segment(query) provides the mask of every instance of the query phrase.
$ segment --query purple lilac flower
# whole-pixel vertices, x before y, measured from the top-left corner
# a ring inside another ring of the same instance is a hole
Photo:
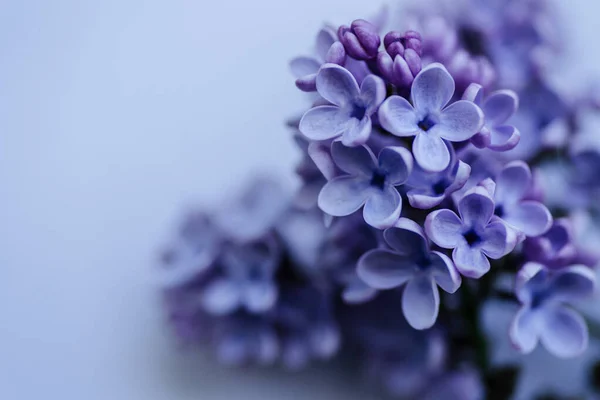
[[[409,151],[400,147],[387,147],[380,152],[377,159],[366,146],[354,147],[346,147],[340,142],[334,142],[331,148],[334,161],[347,175],[337,177],[328,182],[323,188],[318,199],[318,206],[326,213],[333,216],[347,216],[357,211],[364,205],[363,214],[365,221],[370,225],[380,229],[384,229],[393,225],[399,217],[402,207],[402,198],[395,187],[404,183],[410,174],[413,164],[412,157]]]
[[[218,361],[222,364],[228,366],[240,366],[254,364],[265,366],[273,365],[280,356],[280,346],[279,339],[275,330],[264,317],[247,315],[237,315],[221,321],[217,324],[215,337],[216,341],[214,345]]]
[[[367,21],[359,19],[352,22],[351,26],[341,26],[338,30],[338,36],[346,51],[350,56],[358,60],[367,60],[374,59],[377,55],[381,40],[378,33],[377,27]]]
[[[421,37],[419,33],[412,31],[408,31],[404,34],[394,31],[387,33],[384,39],[385,51],[379,52],[377,59],[377,66],[382,76],[388,81],[399,88],[410,87],[416,76],[422,69],[422,59],[421,61],[422,48]]]
[[[477,84],[471,84],[464,93],[463,99],[471,101],[481,107],[485,116],[485,122],[483,128],[471,140],[474,145],[480,148],[489,148],[495,151],[507,151],[512,149],[519,143],[520,137],[520,133],[518,129],[511,125],[506,124],[509,119],[513,116],[518,108],[518,97],[516,93],[510,90],[504,90],[496,91],[492,93],[484,99],[484,90],[482,86]]]
[[[540,340],[549,352],[558,357],[565,358],[573,357],[580,354],[586,349],[588,342],[588,331],[584,319],[577,313],[564,305],[591,297],[595,290],[595,273],[587,267],[581,265],[577,265],[561,269],[555,272],[549,272],[543,265],[535,263],[527,263],[518,274],[516,286],[516,294],[522,305],[511,326],[510,337],[514,345],[523,353],[529,353],[534,350]]]
[[[363,144],[368,140],[372,127],[371,115],[375,113],[386,96],[385,84],[382,79],[374,75],[367,76],[363,81],[360,87],[351,73],[346,69],[334,64],[325,64],[317,75],[317,90],[321,96],[332,104],[315,107],[305,113],[300,122],[299,129],[309,140],[320,141],[341,137],[343,143],[347,146],[355,146]]]
[[[494,201],[489,192],[486,188],[479,186],[470,190],[458,202],[459,215],[448,209],[437,210],[428,215],[425,224],[426,233],[433,242],[442,248],[453,249],[452,257],[458,270],[465,276],[473,278],[480,278],[490,270],[490,263],[488,258],[499,259],[513,250],[516,244],[516,237],[502,222],[494,217]]]
[[[179,231],[179,236],[162,254],[161,276],[160,281],[161,285],[166,288],[176,287],[187,284],[203,274],[213,266],[221,250],[221,236],[215,227],[212,221],[205,213],[195,212],[187,216],[184,223]]]
[[[481,109],[471,102],[463,100],[454,103],[446,107],[454,95],[455,85],[452,77],[443,65],[434,63],[422,70],[415,79],[412,85],[411,93],[412,105],[405,99],[399,96],[391,96],[380,106],[379,117],[382,126],[393,134],[400,137],[415,136],[413,147],[413,153],[418,164],[424,169],[431,172],[439,172],[445,170],[450,163],[450,152],[444,139],[455,142],[468,140],[481,129],[484,119]]]
[[[316,207],[318,195],[327,180],[309,154],[309,148],[310,144],[302,135],[298,134],[293,136],[295,141],[303,155],[295,170],[296,174],[301,178],[302,184],[296,193],[294,199],[294,204],[298,207],[304,210],[309,210]]]
[[[549,268],[554,269],[563,267],[572,264],[576,259],[578,255],[578,251],[573,237],[571,224],[569,219],[564,218],[555,221],[550,229],[544,234],[540,236],[532,238],[528,238],[524,243],[524,251],[529,261],[537,262]]]
[[[346,55],[343,45],[337,41],[336,32],[331,28],[326,26],[319,31],[316,41],[316,57],[310,57],[303,56],[293,59],[290,63],[290,67],[296,79],[296,86],[301,90],[307,92],[312,92],[316,90],[316,77],[321,65],[327,62],[342,65],[345,63]]]
[[[274,277],[279,260],[279,250],[274,239],[270,238],[264,241],[240,246],[232,246],[224,250],[220,261],[222,265],[222,275],[214,279],[203,289],[202,298],[202,305],[207,312],[214,315],[227,315],[239,309],[244,309],[252,313],[259,313],[267,311],[274,306],[278,296],[278,290]]]
[[[420,209],[430,209],[439,205],[448,197],[463,187],[469,179],[471,171],[471,167],[466,163],[458,159],[453,149],[450,147],[451,161],[449,165],[444,171],[437,173],[433,173],[425,171],[416,163],[406,185],[410,188],[407,192],[407,196],[412,207]]]
[[[215,215],[215,224],[219,230],[228,240],[240,243],[245,243],[261,239],[270,232],[280,217],[287,209],[289,202],[288,193],[282,185],[274,179],[262,176],[252,180],[242,191],[241,196],[230,200]]]
[[[535,201],[527,200],[527,194],[531,190],[533,181],[529,166],[525,163],[521,161],[515,161],[506,165],[499,175],[496,180],[495,200],[496,204],[495,214],[519,233],[529,237],[533,237],[541,235],[548,231],[552,224],[552,216],[549,210],[542,203]]]
[[[403,313],[408,322],[413,328],[421,330],[430,328],[435,324],[439,310],[439,295],[438,286],[448,293],[453,293],[460,287],[461,277],[451,260],[442,253],[430,250],[428,241],[420,226],[411,220],[402,217],[395,225],[384,232],[384,238],[392,250],[380,249],[373,250],[367,253],[359,260],[357,270],[359,277],[370,286],[376,289],[392,289],[405,285],[402,301],[402,307]]]

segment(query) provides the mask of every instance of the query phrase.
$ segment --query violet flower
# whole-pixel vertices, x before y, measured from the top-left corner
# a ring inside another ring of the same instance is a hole
[[[568,219],[564,218],[555,221],[550,229],[543,235],[533,238],[528,238],[524,243],[524,251],[529,261],[537,262],[549,268],[554,269],[563,267],[571,264],[578,257],[578,250],[575,244],[571,225]]]
[[[484,90],[482,86],[478,84],[471,84],[464,93],[463,99],[471,101],[481,107],[485,116],[485,122],[483,128],[471,140],[473,144],[479,148],[489,148],[495,151],[507,151],[512,149],[519,143],[520,137],[520,133],[518,129],[511,125],[507,125],[507,121],[517,112],[519,102],[517,94],[511,90],[500,90],[492,93],[484,99]]]
[[[242,246],[231,246],[224,251],[221,261],[223,268],[223,275],[212,280],[204,289],[202,295],[202,305],[207,312],[214,315],[227,315],[239,309],[244,309],[252,313],[261,313],[270,309],[274,306],[278,296],[278,289],[274,281],[274,277],[279,259],[279,253],[276,242],[271,238],[265,241]]]
[[[454,80],[443,65],[434,63],[422,70],[415,79],[412,85],[411,93],[412,105],[405,99],[399,96],[391,96],[380,106],[379,117],[382,126],[393,134],[402,137],[415,136],[413,147],[413,153],[418,164],[424,169],[431,172],[439,172],[445,170],[450,163],[450,152],[444,139],[455,142],[461,142],[469,139],[483,127],[484,117],[480,108],[471,102],[463,100],[458,101],[446,107],[454,95],[455,87]]]
[[[489,191],[481,186],[477,186],[466,193],[458,202],[459,215],[448,209],[437,210],[428,215],[425,224],[425,230],[429,238],[440,247],[453,250],[452,257],[458,270],[465,276],[473,278],[480,278],[490,270],[490,263],[488,258],[499,259],[513,250],[516,244],[516,237],[503,223],[494,217],[494,201]]]
[[[401,33],[393,31],[388,33],[384,39],[384,43],[386,50],[379,53],[377,59],[377,65],[382,76],[391,83],[398,87],[410,87],[415,77],[422,70],[422,62],[421,58],[422,50],[421,37],[419,33],[410,30],[403,35]]]
[[[211,219],[204,213],[193,213],[186,217],[183,225],[180,229],[178,237],[163,253],[161,259],[161,273],[160,282],[162,286],[168,289],[181,286],[189,283],[210,269],[214,264],[221,250],[221,243],[222,237],[216,229]]]
[[[510,330],[510,338],[514,345],[523,353],[529,353],[534,350],[539,340],[550,353],[561,358],[567,358],[579,355],[587,348],[588,340],[588,330],[584,319],[575,311],[565,306],[565,303],[577,302],[591,297],[595,290],[595,273],[590,269],[582,265],[577,265],[561,269],[553,273],[548,271],[543,265],[536,263],[527,263],[518,274],[516,286],[516,295],[523,306],[516,315]]]
[[[352,74],[346,69],[335,64],[325,64],[320,70],[316,77],[317,90],[321,96],[332,104],[315,107],[305,113],[300,122],[299,129],[304,136],[311,140],[318,141],[333,139],[341,136],[342,142],[347,146],[355,146],[363,144],[368,140],[372,127],[371,117],[377,110],[385,98],[386,94],[385,84],[382,79],[374,75],[367,76],[363,81],[360,87]]]
[[[338,29],[338,36],[346,51],[350,56],[358,60],[369,60],[376,57],[381,41],[379,36],[377,27],[365,20],[358,19],[358,20],[353,21],[350,27],[342,26]]]
[[[357,271],[360,278],[370,286],[376,289],[391,289],[405,285],[402,300],[402,310],[407,321],[413,328],[421,330],[431,328],[435,323],[438,315],[440,302],[438,286],[448,293],[453,293],[460,287],[461,277],[451,260],[442,253],[430,250],[428,241],[420,226],[411,220],[402,217],[395,225],[384,232],[384,238],[392,250],[378,249],[372,250],[361,257],[358,263]]]
[[[409,151],[400,147],[387,147],[380,151],[377,159],[366,146],[354,147],[345,147],[341,142],[334,142],[331,148],[334,161],[347,175],[340,176],[333,179],[326,184],[319,195],[318,202],[319,207],[326,213],[333,216],[347,216],[357,211],[364,205],[363,214],[365,220],[369,225],[383,230],[393,225],[399,217],[402,209],[402,198],[395,187],[404,183],[410,174],[413,164],[412,157]]]
[[[439,205],[448,197],[463,187],[469,179],[471,171],[471,167],[466,163],[458,159],[453,149],[450,149],[451,155],[451,161],[448,167],[444,171],[437,173],[428,172],[424,170],[416,164],[406,184],[410,189],[406,192],[409,202],[412,207],[420,209],[430,209]]]
[[[495,193],[494,197],[496,202],[495,214],[519,233],[529,237],[533,237],[541,235],[549,230],[553,220],[550,211],[541,203],[537,201],[527,200],[527,194],[531,190],[533,182],[532,176],[529,167],[525,162],[519,161],[515,161],[506,165],[497,177]]]
[[[316,77],[319,70],[322,65],[327,62],[342,65],[345,63],[346,57],[345,49],[341,43],[337,41],[336,32],[331,28],[326,26],[319,31],[316,40],[316,57],[310,57],[302,56],[293,59],[290,63],[290,67],[293,74],[297,79],[296,86],[301,90],[307,92],[314,92],[316,89]]]

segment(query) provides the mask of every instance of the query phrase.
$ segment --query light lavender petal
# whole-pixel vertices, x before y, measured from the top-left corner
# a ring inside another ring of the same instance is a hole
[[[417,134],[413,143],[413,153],[416,160],[420,167],[430,172],[440,172],[447,168],[450,162],[450,153],[445,142],[439,137],[439,136],[426,132],[422,132]]]
[[[439,291],[433,279],[427,275],[421,275],[410,280],[407,284],[402,297],[402,309],[407,322],[414,328],[419,330],[428,329],[434,325],[438,315],[439,309]]]
[[[532,201],[525,201],[509,209],[502,218],[504,221],[519,231],[530,237],[540,236],[549,230],[552,225],[553,219],[551,214],[547,207],[538,202]]]
[[[513,90],[501,90],[493,93],[486,99],[482,107],[485,114],[486,123],[490,126],[495,127],[504,124],[517,110],[519,101],[518,96]]]
[[[320,141],[334,138],[340,135],[346,131],[350,120],[349,116],[337,107],[324,105],[326,106],[318,106],[307,111],[303,116],[299,124],[299,130],[304,136],[310,140]]]
[[[380,229],[385,229],[390,227],[397,221],[400,216],[402,207],[402,198],[396,189],[390,185],[386,185],[381,191],[372,192],[365,205],[363,212],[365,222],[374,227]]]
[[[463,275],[470,278],[478,279],[490,271],[490,262],[480,249],[469,247],[465,242],[454,249],[453,254],[453,259],[457,268],[460,272]]]
[[[321,210],[330,215],[335,216],[346,216],[351,214],[360,209],[367,200],[370,188],[369,183],[363,179],[345,176],[336,178],[328,182],[321,191],[318,198],[318,204]]]
[[[413,136],[419,131],[418,124],[419,120],[412,105],[405,99],[399,96],[391,96],[380,106],[378,114],[380,123],[382,127],[394,135],[402,137]]]
[[[441,110],[451,99],[455,90],[455,85],[454,80],[450,74],[442,64],[436,63],[432,63],[421,71],[416,77],[413,83],[411,91],[411,98],[416,109],[425,112],[436,112]]]
[[[379,166],[387,175],[387,181],[392,185],[396,186],[406,182],[413,168],[413,158],[410,151],[402,147],[387,147],[382,149],[379,155]]]
[[[587,347],[589,339],[588,329],[583,317],[573,310],[563,307],[556,307],[555,309],[549,310],[544,314],[544,326],[541,332],[541,341],[548,351],[559,358],[570,358],[581,354]]]
[[[414,262],[410,257],[405,257],[391,251],[380,249],[376,249],[368,252],[359,259],[357,266],[357,273],[361,280],[371,287],[375,289],[383,290],[396,288],[404,284],[409,280],[414,277],[417,267]]]
[[[440,118],[440,122],[429,131],[438,135],[441,137],[454,142],[458,142],[467,140],[480,131],[483,125],[484,119],[483,113],[480,108],[473,103],[465,100],[461,100],[454,103],[442,111]]]
[[[351,175],[365,177],[371,177],[377,164],[377,160],[368,147],[364,146],[348,147],[338,141],[336,141],[331,144],[331,155],[337,166],[345,172]]]
[[[344,68],[338,65],[329,63],[322,66],[317,75],[316,83],[319,94],[325,99],[331,103],[341,107],[351,103],[357,98],[360,92],[358,84],[350,72]]]
[[[434,243],[443,248],[449,249],[454,248],[458,245],[463,242],[462,232],[463,228],[462,222],[458,216],[451,210],[444,209],[432,212],[427,217],[425,223],[425,230],[428,236]]]

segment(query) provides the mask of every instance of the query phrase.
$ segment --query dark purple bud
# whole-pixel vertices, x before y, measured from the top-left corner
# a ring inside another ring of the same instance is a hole
[[[422,39],[420,33],[413,31],[408,31],[403,34],[397,31],[391,31],[384,37],[384,45],[387,51],[393,59],[398,55],[403,56],[406,49],[411,49],[420,57],[422,54]]]
[[[347,55],[346,56],[346,51],[342,43],[338,41],[332,44],[324,60],[328,63],[332,63],[337,64],[342,66],[345,64]]]
[[[355,20],[350,27],[342,26],[338,29],[338,33],[339,39],[345,48],[346,52],[352,57],[359,60],[367,60],[374,59],[377,55],[381,40],[375,26],[364,20]]]
[[[422,67],[422,62],[421,58],[416,51],[411,48],[406,48],[405,52],[403,57],[408,65],[413,76],[415,76],[421,71]]]
[[[392,59],[390,55],[386,52],[382,51],[378,54],[377,64],[381,74],[387,81],[398,87],[410,87],[415,77],[412,72],[411,69],[405,59],[399,55]]]

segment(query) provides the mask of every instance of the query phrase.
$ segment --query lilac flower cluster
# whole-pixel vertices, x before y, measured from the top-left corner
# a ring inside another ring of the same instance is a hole
[[[594,136],[584,130],[583,117],[600,111],[599,100],[587,94],[561,93],[551,85],[548,68],[561,49],[550,23],[556,17],[546,0],[441,0],[432,8],[420,3],[404,12],[406,30],[386,29],[381,21],[356,20],[337,29],[327,25],[318,33],[315,55],[293,59],[291,66],[299,90],[314,93],[314,102],[291,128],[303,158],[296,169],[302,185],[295,196],[288,196],[273,181],[255,181],[237,202],[216,213],[194,213],[186,219],[178,236],[163,256],[164,299],[173,325],[185,343],[208,343],[226,364],[281,364],[296,369],[315,359],[329,359],[342,350],[359,358],[371,377],[396,396],[413,399],[473,399],[518,397],[518,368],[508,371],[495,366],[490,356],[497,339],[487,334],[482,319],[486,304],[498,302],[515,313],[505,335],[516,351],[527,355],[539,346],[560,359],[583,355],[592,339],[580,304],[596,296],[596,268],[600,252],[590,240],[599,189],[600,146],[590,145]]]

